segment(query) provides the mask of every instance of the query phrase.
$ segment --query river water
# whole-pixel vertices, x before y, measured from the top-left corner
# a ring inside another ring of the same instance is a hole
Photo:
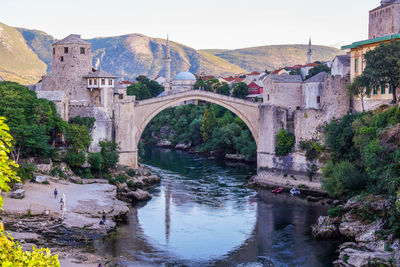
[[[130,213],[129,224],[118,227],[117,231],[104,240],[98,240],[95,244],[97,252],[107,256],[113,264],[124,266],[294,266],[330,266],[334,259],[337,242],[314,240],[310,233],[310,227],[320,215],[326,214],[327,207],[309,203],[304,200],[284,194],[275,196],[268,190],[255,190],[244,187],[247,177],[255,173],[255,166],[228,166],[223,162],[209,160],[205,157],[191,154],[185,152],[151,147],[147,147],[143,162],[162,178],[162,183],[150,191],[154,198],[145,204],[140,204],[133,206]]]

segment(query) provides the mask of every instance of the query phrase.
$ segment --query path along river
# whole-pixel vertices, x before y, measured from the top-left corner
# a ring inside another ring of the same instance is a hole
[[[151,147],[147,147],[143,162],[162,178],[161,185],[151,190],[153,199],[147,203],[133,206],[130,213],[129,224],[120,226],[117,231],[104,240],[100,240],[95,243],[97,252],[110,258],[113,264],[125,266],[330,266],[334,259],[337,242],[314,240],[310,233],[310,227],[320,215],[326,214],[327,207],[309,203],[304,200],[285,194],[275,196],[268,190],[254,190],[245,187],[247,177],[255,172],[255,166],[249,167],[228,166],[223,162],[213,161],[201,156],[173,150]]]

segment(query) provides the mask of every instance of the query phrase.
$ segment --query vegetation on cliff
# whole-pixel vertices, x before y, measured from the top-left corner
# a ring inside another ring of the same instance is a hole
[[[147,143],[151,143],[155,144],[158,140],[169,140],[173,146],[180,143],[189,144],[198,151],[205,152],[213,152],[219,157],[223,157],[227,154],[244,154],[247,160],[256,161],[256,144],[250,131],[244,122],[234,114],[228,110],[220,106],[212,104],[206,104],[202,105],[186,105],[164,110],[153,119],[146,128],[142,136],[142,140]]]

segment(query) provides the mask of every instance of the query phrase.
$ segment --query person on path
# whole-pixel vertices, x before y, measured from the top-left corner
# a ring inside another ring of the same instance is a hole
[[[62,197],[60,200],[60,210],[63,210],[63,206],[64,202]]]
[[[105,223],[106,221],[106,214],[104,210],[103,211],[102,215],[102,219]]]
[[[54,190],[54,197],[56,200],[58,193],[58,192],[56,188]]]

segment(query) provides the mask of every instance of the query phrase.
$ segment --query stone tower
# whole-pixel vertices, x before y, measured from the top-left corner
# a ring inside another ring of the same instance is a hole
[[[307,55],[308,57],[307,64],[313,63],[312,58],[312,47],[311,38],[310,36],[309,42]]]
[[[170,49],[169,40],[169,36],[167,36],[166,48],[165,63],[165,73],[166,79],[165,94],[168,94],[171,88],[171,62]]]
[[[380,2],[380,6],[374,9],[369,12],[369,39],[373,39],[390,35],[400,34],[400,0],[383,0]]]
[[[85,41],[79,37],[81,35],[71,34],[65,38],[56,42],[52,45],[53,49],[52,71],[52,75],[58,76],[61,75],[69,74],[72,76],[83,76],[87,74],[92,71],[92,47],[90,43]]]

